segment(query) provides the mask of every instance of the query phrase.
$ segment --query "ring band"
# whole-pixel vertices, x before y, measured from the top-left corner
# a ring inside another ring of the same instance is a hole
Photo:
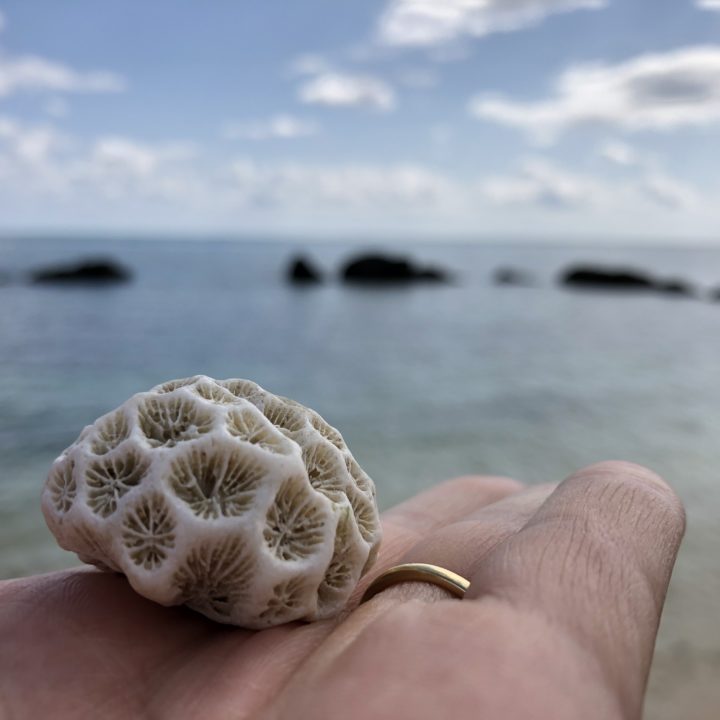
[[[456,597],[462,599],[470,585],[469,581],[460,575],[441,567],[429,564],[419,563],[409,563],[392,567],[373,580],[366,590],[360,602],[365,602],[380,592],[394,584],[405,582],[429,582],[446,590]]]

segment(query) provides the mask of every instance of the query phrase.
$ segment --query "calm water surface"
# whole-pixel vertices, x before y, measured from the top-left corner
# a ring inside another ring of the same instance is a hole
[[[384,507],[444,478],[468,472],[507,474],[532,483],[561,479],[582,465],[609,458],[629,459],[650,466],[673,483],[688,508],[689,529],[672,583],[656,653],[647,710],[647,718],[717,718],[720,711],[720,477],[720,305],[700,300],[565,291],[553,282],[559,270],[574,261],[629,263],[661,274],[686,276],[704,290],[720,284],[720,251],[509,246],[420,245],[402,247],[420,260],[436,261],[458,273],[456,286],[374,290],[346,288],[333,281],[319,288],[294,289],[283,283],[283,266],[295,248],[277,243],[21,240],[0,239],[0,270],[11,275],[0,291],[0,578],[71,566],[77,561],[54,545],[39,512],[38,495],[51,460],[89,423],[136,392],[168,379],[201,373],[217,377],[250,377],[270,390],[313,406],[342,431],[357,459],[375,480]],[[109,253],[135,270],[135,282],[118,288],[36,288],[19,282],[16,276],[39,263]],[[490,281],[492,270],[506,263],[531,271],[537,283],[529,288],[495,287]],[[326,270],[333,271],[354,250],[346,245],[303,246]]]

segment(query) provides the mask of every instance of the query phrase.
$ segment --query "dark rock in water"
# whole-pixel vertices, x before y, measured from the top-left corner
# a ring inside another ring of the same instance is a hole
[[[683,296],[690,297],[695,295],[695,289],[690,283],[678,278],[659,279],[640,271],[629,269],[607,269],[586,266],[568,269],[561,278],[561,282],[567,286],[619,291],[628,290],[653,291],[673,296]]]
[[[423,282],[449,282],[450,278],[447,272],[437,267],[418,267],[414,265],[406,258],[377,255],[363,255],[350,260],[343,269],[341,275],[344,282],[359,283],[400,283]]]
[[[638,271],[627,269],[620,269],[616,270],[581,266],[566,270],[559,281],[564,285],[605,289],[631,290],[644,289],[653,289],[655,284],[652,278]]]
[[[660,280],[655,282],[655,289],[663,293],[675,295],[690,296],[695,296],[695,291],[692,285],[681,279],[669,279],[667,280]]]
[[[509,267],[501,267],[496,270],[493,275],[493,282],[497,285],[529,286],[533,284],[533,281],[530,275],[521,270]]]
[[[83,284],[98,284],[126,282],[131,279],[131,271],[111,260],[98,259],[82,261],[76,264],[58,265],[38,269],[31,272],[30,276],[31,282],[38,284],[47,284],[51,283],[64,284],[68,283]]]
[[[321,283],[323,279],[321,272],[316,268],[312,264],[309,260],[301,256],[297,256],[291,263],[288,269],[287,276],[288,281],[292,283],[305,284],[312,284]]]

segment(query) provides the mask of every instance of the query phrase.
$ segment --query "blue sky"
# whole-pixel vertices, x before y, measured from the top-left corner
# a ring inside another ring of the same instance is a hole
[[[206,233],[327,237],[460,237],[589,238],[720,241],[720,0],[346,0],[169,2],[24,0],[0,4],[0,231]]]

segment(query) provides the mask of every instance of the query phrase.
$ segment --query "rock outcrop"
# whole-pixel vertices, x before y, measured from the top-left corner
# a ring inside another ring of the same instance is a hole
[[[426,282],[441,283],[449,282],[451,276],[444,270],[434,266],[417,266],[406,258],[373,254],[357,256],[350,260],[341,271],[342,280],[349,283],[381,284]]]
[[[129,270],[112,260],[100,259],[91,259],[72,264],[54,265],[33,270],[30,274],[31,282],[37,284],[98,284],[128,282],[132,277]]]

